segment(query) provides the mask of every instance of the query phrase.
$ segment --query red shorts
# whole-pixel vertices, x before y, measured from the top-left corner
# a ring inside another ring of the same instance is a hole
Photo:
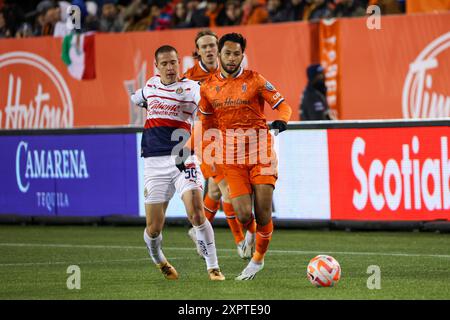
[[[220,165],[223,171],[228,185],[230,198],[235,198],[247,194],[252,194],[253,192],[252,185],[263,184],[267,184],[272,185],[275,189],[275,185],[278,176],[276,166],[272,166],[271,164],[255,164],[253,165]]]

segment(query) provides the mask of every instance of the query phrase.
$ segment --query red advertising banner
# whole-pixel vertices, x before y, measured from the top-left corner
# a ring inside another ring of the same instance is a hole
[[[330,186],[331,220],[430,220],[443,219],[450,220],[450,172],[449,145],[450,127],[415,127],[410,128],[341,129],[337,130],[328,130],[328,142]]]
[[[62,39],[46,37],[23,39],[12,39],[0,40],[0,129],[27,128],[72,127],[103,125],[139,125],[143,123],[141,111],[132,105],[129,97],[131,92],[144,85],[146,80],[155,74],[153,53],[160,45],[169,44],[175,46],[178,50],[181,62],[181,73],[193,65],[194,40],[198,29],[172,31],[100,34],[95,34],[95,80],[77,80],[70,75],[67,67],[62,60]],[[293,110],[292,120],[298,119],[298,106],[301,93],[306,85],[305,71],[310,61],[310,32],[308,23],[294,23],[223,28],[215,30],[219,36],[229,32],[241,32],[247,39],[246,57],[244,63],[246,68],[258,71],[264,76],[283,94]],[[268,119],[273,120],[277,112],[266,107]]]

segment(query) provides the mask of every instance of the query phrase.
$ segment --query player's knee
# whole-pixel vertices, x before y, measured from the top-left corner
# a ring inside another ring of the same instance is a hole
[[[263,226],[267,225],[270,221],[271,219],[271,215],[256,215],[255,217],[257,225]]]
[[[208,181],[208,188],[207,192],[209,197],[216,201],[220,200],[221,194],[221,192],[219,186],[215,181],[214,178],[209,178]]]
[[[221,193],[219,188],[218,188],[216,184],[215,186],[208,187],[208,196],[212,199],[217,201],[220,200],[221,196]]]
[[[151,225],[147,225],[147,235],[148,233],[149,237],[154,238],[158,237],[161,232],[162,231],[158,229]]]
[[[239,208],[235,208],[236,213],[239,221],[243,224],[247,223],[251,218],[252,216],[252,209],[250,204],[250,206],[244,205],[240,206],[237,207]]]
[[[190,221],[192,225],[197,226],[198,226],[204,223],[206,218],[204,215],[203,211],[202,210],[200,211],[194,211],[190,216]]]

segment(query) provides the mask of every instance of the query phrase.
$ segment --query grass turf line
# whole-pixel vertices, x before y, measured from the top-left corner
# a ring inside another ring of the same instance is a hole
[[[238,257],[231,233],[228,229],[220,228],[215,229],[219,260],[222,270],[227,278],[226,282],[212,282],[208,280],[205,263],[196,254],[193,243],[187,235],[187,227],[166,227],[163,233],[163,248],[166,256],[176,268],[180,275],[179,281],[166,281],[150,260],[142,239],[143,227],[98,227],[0,226],[0,299],[226,299],[251,300],[266,299],[450,299],[450,236],[446,234],[401,232],[355,232],[331,231],[275,230],[265,262],[265,267],[253,281],[243,282],[234,281],[234,277],[248,264]],[[342,279],[335,288],[314,288],[306,278],[306,267],[309,260],[317,254],[330,254],[338,260],[342,268]],[[70,275],[66,273],[68,265],[78,265],[81,270],[81,290],[69,290],[66,286],[67,279]],[[368,290],[367,285],[367,268],[371,265],[378,265],[381,269],[381,290]]]

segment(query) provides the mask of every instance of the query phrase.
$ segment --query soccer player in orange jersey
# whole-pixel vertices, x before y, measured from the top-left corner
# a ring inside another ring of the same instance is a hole
[[[265,78],[255,71],[243,70],[241,66],[247,41],[242,35],[235,33],[230,33],[223,36],[219,41],[220,72],[215,74],[202,83],[201,90],[201,100],[199,106],[200,116],[204,130],[208,130],[212,125],[214,117],[223,139],[223,162],[220,166],[224,172],[229,188],[229,196],[240,222],[245,226],[252,222],[252,196],[254,200],[254,210],[257,224],[256,243],[256,249],[247,267],[237,276],[235,280],[251,280],[264,266],[264,256],[267,251],[273,230],[272,215],[272,204],[273,192],[277,178],[277,169],[276,156],[272,150],[272,136],[268,129],[274,129],[279,132],[286,130],[288,121],[291,115],[291,107],[285,102],[283,97]],[[279,119],[272,122],[271,127],[267,125],[264,113],[264,102],[279,111]],[[244,153],[237,142],[249,137],[250,142],[245,142]],[[257,139],[252,141],[254,133]]]
[[[253,252],[255,240],[256,224],[254,221],[249,226],[244,238],[243,227],[236,218],[235,212],[230,202],[228,195],[228,187],[222,171],[219,166],[202,162],[200,167],[204,177],[208,182],[207,192],[204,198],[204,212],[211,224],[220,206],[220,199],[222,198],[223,209],[226,216],[227,222],[233,235],[237,248],[239,256],[244,259],[250,259]],[[185,78],[202,82],[219,70],[218,53],[218,38],[216,34],[209,29],[199,31],[195,39],[196,51],[194,55],[197,59],[195,65],[184,73]],[[195,244],[198,244],[194,228],[191,228],[188,233]],[[202,251],[197,246],[197,250],[200,256]],[[204,142],[202,145],[203,149],[208,145]]]

